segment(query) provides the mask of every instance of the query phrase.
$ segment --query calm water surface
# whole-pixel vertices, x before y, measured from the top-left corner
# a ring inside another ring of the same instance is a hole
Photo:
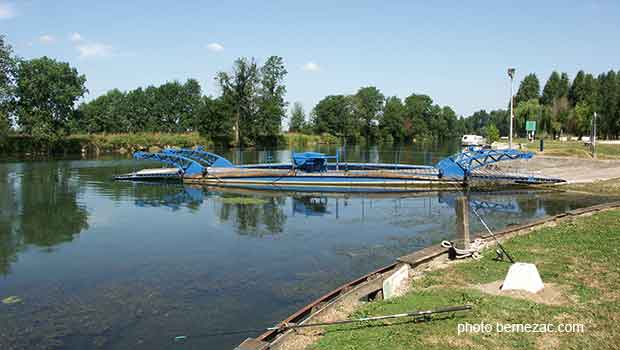
[[[213,332],[271,326],[313,299],[345,282],[391,262],[397,257],[454,236],[454,200],[458,193],[421,193],[409,195],[322,195],[302,193],[229,191],[213,188],[165,184],[112,182],[112,175],[143,167],[143,163],[117,157],[94,160],[77,160],[6,162],[0,163],[0,299],[17,295],[23,302],[9,305],[0,303],[0,349],[230,349],[250,335],[207,336]],[[611,199],[555,192],[515,191],[509,192],[470,194],[470,202],[481,209],[489,224],[496,228],[603,202]],[[375,151],[350,150],[349,159],[390,162],[433,163],[445,153]],[[286,161],[289,151],[277,152],[231,152],[226,155],[237,162]],[[188,335],[183,344],[172,341],[175,335]],[[472,231],[482,231],[482,226],[472,220]]]

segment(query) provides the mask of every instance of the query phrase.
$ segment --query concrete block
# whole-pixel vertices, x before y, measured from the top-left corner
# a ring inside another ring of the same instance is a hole
[[[386,278],[383,282],[383,292],[384,300],[390,299],[390,298],[401,295],[402,291],[406,290],[406,283],[408,283],[409,269],[409,265],[404,264],[390,276]]]
[[[501,288],[502,291],[511,290],[523,290],[532,293],[536,293],[540,291],[545,287],[539,273],[535,265],[530,263],[516,263],[511,265]]]

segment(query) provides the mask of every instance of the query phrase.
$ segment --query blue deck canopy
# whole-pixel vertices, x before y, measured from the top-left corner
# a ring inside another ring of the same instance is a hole
[[[293,152],[292,157],[293,163],[295,167],[303,171],[310,172],[323,172],[327,171],[327,163],[328,159],[335,159],[338,163],[338,153],[334,156],[329,156],[322,153],[315,152],[311,152],[297,153]]]

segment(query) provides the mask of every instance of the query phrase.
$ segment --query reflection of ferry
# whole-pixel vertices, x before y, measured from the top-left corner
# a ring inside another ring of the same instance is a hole
[[[176,167],[181,170],[179,178],[187,183],[260,189],[337,192],[395,192],[427,190],[455,190],[474,182],[486,184],[551,184],[564,181],[556,178],[509,173],[484,169],[488,165],[501,161],[532,158],[533,154],[512,150],[493,150],[470,147],[465,150],[452,156],[445,158],[433,166],[401,164],[340,162],[338,154],[331,156],[313,152],[293,153],[291,163],[281,163],[234,165],[223,157],[198,149],[167,149],[160,153],[138,152],[134,154],[135,158],[162,162]],[[140,172],[116,176],[121,180],[134,180]],[[157,179],[157,172],[150,172],[149,176]]]

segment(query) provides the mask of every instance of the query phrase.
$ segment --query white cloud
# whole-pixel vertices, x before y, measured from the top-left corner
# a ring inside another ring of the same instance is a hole
[[[56,41],[56,39],[53,35],[45,34],[46,35],[41,35],[39,38],[39,42],[40,42],[44,44],[50,44]]]
[[[207,48],[208,50],[214,52],[220,52],[224,50],[224,48],[221,44],[214,42],[209,44],[208,43]]]
[[[69,37],[70,41],[75,42],[79,42],[83,41],[83,38],[80,33],[76,32],[72,32]]]
[[[4,2],[0,2],[0,19],[10,19],[16,16],[17,12],[13,4],[12,3]]]
[[[302,66],[302,70],[311,72],[315,72],[320,70],[321,68],[317,63],[310,61],[308,62]]]
[[[112,46],[100,43],[88,43],[77,46],[79,53],[79,58],[83,58],[106,57],[112,55],[113,51]]]

